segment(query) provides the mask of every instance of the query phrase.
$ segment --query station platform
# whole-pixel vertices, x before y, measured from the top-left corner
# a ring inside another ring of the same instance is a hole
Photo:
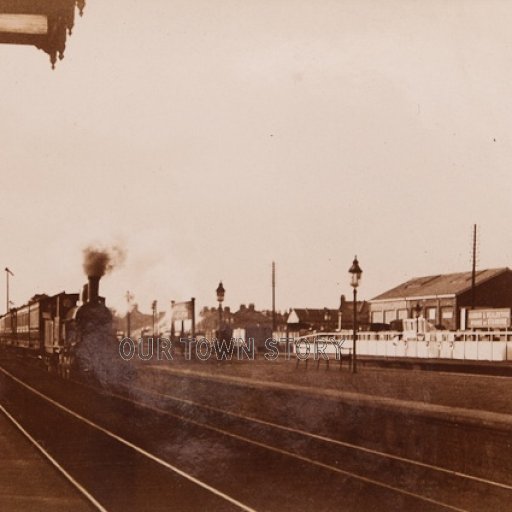
[[[67,512],[71,510],[78,512],[88,512],[96,510],[80,493],[43,455],[6,415],[4,410],[0,409],[0,510],[4,511],[29,512]]]
[[[358,356],[358,365],[361,366],[387,368],[406,369],[430,371],[438,372],[441,371],[445,372],[464,373],[479,375],[500,376],[512,377],[512,361],[486,361],[433,358],[431,359],[422,358],[380,357]]]

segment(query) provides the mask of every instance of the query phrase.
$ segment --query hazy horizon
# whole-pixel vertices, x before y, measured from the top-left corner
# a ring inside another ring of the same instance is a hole
[[[77,16],[62,59],[52,72],[47,55],[33,47],[0,44],[2,125],[0,215],[0,264],[12,270],[10,298],[19,306],[36,293],[78,292],[85,281],[81,251],[90,244],[122,246],[126,251],[126,262],[101,281],[101,294],[118,310],[126,309],[125,292],[130,289],[142,311],[148,311],[154,298],[162,311],[171,302],[196,297],[198,308],[216,305],[215,289],[221,279],[226,289],[225,305],[235,309],[242,303],[254,303],[259,310],[271,308],[271,262],[277,262],[276,307],[338,307],[340,294],[351,297],[348,270],[356,253],[364,273],[358,297],[367,300],[412,277],[471,270],[472,224],[479,224],[479,269],[512,266],[512,241],[506,207],[511,198],[512,70],[510,63],[512,4],[502,1],[377,1],[235,0],[151,2],[88,0],[83,17]],[[0,283],[0,311],[5,311],[5,271]]]

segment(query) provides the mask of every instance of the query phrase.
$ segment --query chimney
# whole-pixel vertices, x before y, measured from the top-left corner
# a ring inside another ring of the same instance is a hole
[[[98,302],[99,292],[99,285],[100,277],[98,276],[89,276],[88,279],[89,280],[88,287],[88,302],[91,303],[96,303]]]

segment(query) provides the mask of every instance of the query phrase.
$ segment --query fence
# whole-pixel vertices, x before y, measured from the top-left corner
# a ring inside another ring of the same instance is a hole
[[[385,331],[381,332],[358,332],[357,337],[357,354],[361,356],[426,358],[433,359],[439,358],[465,360],[505,361],[512,360],[512,331],[434,331],[420,334],[413,337],[394,331]],[[351,331],[342,331],[334,333],[318,333],[299,337],[293,340],[296,347],[301,344],[307,344],[315,350],[319,350],[328,355],[339,353],[348,354],[353,350],[353,335]]]

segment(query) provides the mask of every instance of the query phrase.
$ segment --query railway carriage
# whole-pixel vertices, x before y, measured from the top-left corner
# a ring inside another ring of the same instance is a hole
[[[44,295],[36,295],[26,304],[18,308],[14,308],[0,318],[0,345],[22,355],[40,359],[44,362],[49,371],[57,371],[59,375],[69,378],[73,370],[83,373],[107,375],[112,358],[115,338],[112,328],[112,316],[103,298],[98,295],[99,277],[89,275],[89,282],[85,285],[81,305],[79,305],[79,294],[71,294],[63,292],[53,296]]]
[[[48,366],[56,365],[60,352],[66,344],[66,329],[70,311],[77,308],[78,294],[68,294],[63,292],[53,296],[44,295],[36,295],[26,304],[18,308],[14,308],[0,318],[0,343],[4,346],[13,347],[19,353],[29,355],[43,359]]]
[[[0,318],[0,344],[3,346],[7,346],[12,345],[16,334],[16,326],[15,322],[16,318],[16,314],[15,310],[12,310],[1,317]]]

